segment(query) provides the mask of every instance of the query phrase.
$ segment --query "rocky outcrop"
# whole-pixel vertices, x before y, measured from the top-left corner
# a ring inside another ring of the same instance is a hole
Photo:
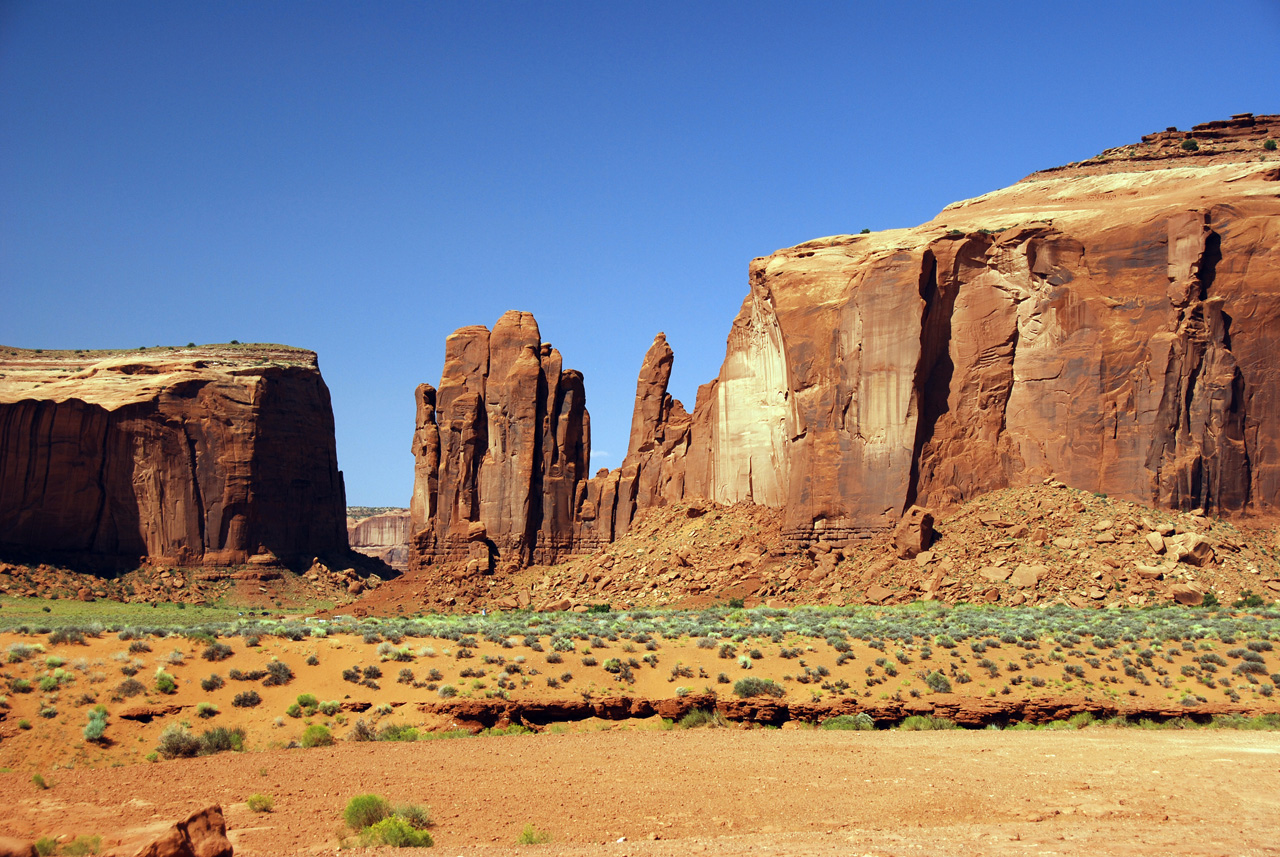
[[[232,565],[257,555],[309,563],[316,554],[346,549],[344,488],[337,464],[331,401],[312,352],[282,347],[230,345],[114,352],[41,352],[0,348],[0,550],[21,555],[150,561],[175,565]]]
[[[1275,509],[1280,496],[1280,264],[1280,156],[1269,155],[1262,141],[1280,136],[1280,117],[1243,115],[1180,133],[1174,129],[944,209],[935,220],[915,228],[818,239],[751,261],[748,293],[732,325],[720,374],[700,388],[692,414],[667,392],[674,356],[662,333],[646,353],[639,375],[628,452],[621,467],[584,478],[588,434],[585,409],[576,417],[582,377],[561,372],[558,354],[540,343],[532,316],[509,312],[493,331],[467,327],[450,336],[440,392],[419,388],[414,523],[419,556],[469,560],[473,571],[490,567],[495,554],[516,563],[599,547],[625,534],[643,510],[676,502],[752,503],[781,509],[792,546],[863,540],[891,533],[916,506],[898,541],[904,556],[921,552],[928,541],[927,515],[994,490],[1052,482],[1161,507],[1222,513]]]
[[[227,836],[224,816],[220,806],[212,805],[193,814],[185,820],[176,823],[154,841],[139,851],[135,857],[233,857],[233,848]]]
[[[535,561],[546,562],[574,549],[577,509],[589,459],[589,422],[581,373],[563,369],[560,352],[542,342],[536,322],[530,313],[509,311],[496,323],[492,332],[481,326],[464,327],[447,338],[445,364],[438,392],[425,385],[418,387],[418,421],[414,437],[415,481],[411,511],[412,543],[410,565],[415,568],[438,562],[465,563],[468,574],[487,573],[497,564],[516,567]]]
[[[1057,479],[1078,488],[1172,508],[1228,512],[1280,505],[1280,379],[1273,356],[1280,344],[1280,159],[1265,160],[1261,139],[1280,136],[1280,117],[1248,117],[1189,136],[1222,142],[1196,158],[1169,153],[1164,136],[1095,161],[1033,176],[1017,185],[947,207],[935,220],[914,229],[818,239],[751,262],[749,294],[732,326],[720,376],[700,390],[692,418],[664,398],[670,350],[645,358],[629,455],[618,474],[618,531],[639,508],[686,497],[781,507],[794,540],[847,541],[891,529],[913,504],[943,508],[991,490]],[[670,424],[680,437],[669,457],[655,456],[653,441]]]
[[[397,509],[354,518],[349,515],[347,519],[347,535],[350,549],[382,561],[397,571],[405,571],[408,566],[408,549],[411,525],[411,514],[409,510]]]

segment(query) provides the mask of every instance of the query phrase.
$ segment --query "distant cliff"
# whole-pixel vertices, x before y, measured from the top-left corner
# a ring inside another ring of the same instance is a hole
[[[115,352],[42,352],[0,347],[0,551],[39,557],[149,560],[176,565],[224,565],[242,563],[253,554],[272,554],[284,561],[309,562],[314,555],[346,548],[344,488],[337,464],[332,407],[313,352],[285,347],[228,345]]]

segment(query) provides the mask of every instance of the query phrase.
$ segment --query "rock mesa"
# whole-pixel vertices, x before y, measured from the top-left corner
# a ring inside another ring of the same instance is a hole
[[[0,348],[0,550],[25,555],[154,562],[178,565],[232,565],[258,555],[308,563],[316,554],[346,549],[344,487],[337,464],[332,407],[313,352],[283,347],[232,345],[114,352],[42,352]]]

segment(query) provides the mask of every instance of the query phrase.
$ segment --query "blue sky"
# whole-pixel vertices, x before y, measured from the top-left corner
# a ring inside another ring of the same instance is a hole
[[[413,388],[439,380],[445,335],[463,324],[492,324],[507,308],[532,311],[546,340],[585,375],[597,466],[616,466],[625,452],[637,369],[656,331],[665,331],[676,355],[672,392],[692,408],[696,386],[716,376],[751,258],[822,235],[918,224],[948,204],[1172,125],[1182,127],[1239,112],[1280,113],[1280,4],[1273,0],[1064,3],[626,3],[0,2],[0,343],[31,348],[107,348],[229,341],[280,342],[316,350],[334,401],[339,457],[351,504],[406,505],[412,481]]]

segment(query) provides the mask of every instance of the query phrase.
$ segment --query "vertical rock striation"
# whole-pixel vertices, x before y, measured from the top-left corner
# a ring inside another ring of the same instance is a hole
[[[177,565],[228,565],[244,562],[250,555],[270,553],[286,561],[309,562],[316,554],[347,549],[344,490],[337,464],[331,401],[312,352],[275,346],[212,346],[101,354],[0,350],[0,549],[28,556],[134,562],[141,558]]]
[[[464,327],[447,338],[445,363],[438,394],[425,384],[418,388],[418,421],[414,439],[415,481],[411,514],[411,568],[438,562],[466,563],[469,573],[488,573],[496,562],[508,567],[551,561],[575,548],[575,509],[589,459],[589,424],[581,373],[563,369],[560,352],[542,342],[536,322],[530,313],[507,311],[491,331],[481,326]]]

